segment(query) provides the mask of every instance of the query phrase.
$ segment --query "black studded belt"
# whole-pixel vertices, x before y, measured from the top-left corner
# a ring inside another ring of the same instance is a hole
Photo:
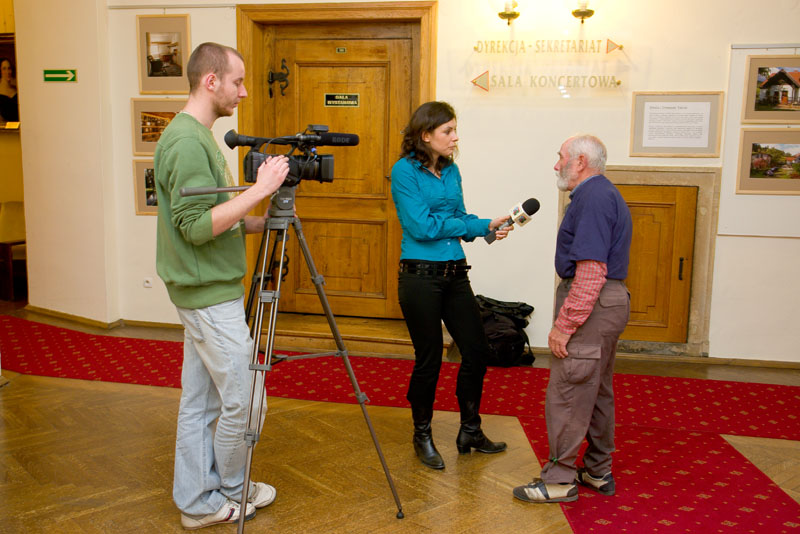
[[[447,261],[439,262],[430,262],[415,260],[401,260],[399,267],[399,273],[405,273],[414,274],[422,276],[453,276],[466,275],[471,266],[466,263],[466,260]]]

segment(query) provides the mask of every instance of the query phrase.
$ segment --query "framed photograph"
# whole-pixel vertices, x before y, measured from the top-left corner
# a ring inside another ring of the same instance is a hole
[[[19,109],[18,105],[19,97],[17,89],[15,43],[14,34],[6,33],[0,33],[0,130],[18,130],[20,125],[19,120]]]
[[[800,195],[800,128],[743,129],[741,135],[736,193],[743,194]]]
[[[133,154],[137,156],[153,155],[158,141],[163,131],[176,114],[186,105],[187,99],[137,99],[133,98],[132,104],[133,148]]]
[[[720,149],[720,136],[723,111],[723,91],[715,92],[633,92],[632,97],[632,116],[630,150],[630,156],[653,157],[702,157],[706,158],[719,157]]]
[[[186,68],[190,52],[189,15],[137,15],[137,22],[139,90],[143,94],[189,94],[189,86]]]
[[[135,210],[137,215],[157,215],[157,201],[155,185],[154,167],[153,160],[133,160],[133,166],[135,205]]]
[[[781,55],[779,56],[748,56],[745,74],[745,85],[742,123],[767,123],[800,124],[800,55]]]

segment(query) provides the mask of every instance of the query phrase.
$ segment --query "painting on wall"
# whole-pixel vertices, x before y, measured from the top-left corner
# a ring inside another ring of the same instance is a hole
[[[157,215],[158,207],[155,186],[154,165],[152,160],[133,160],[134,185],[135,201],[135,210],[137,215]]]
[[[182,99],[165,99],[132,99],[133,150],[133,154],[137,156],[154,155],[156,145],[163,131],[169,123],[181,110],[188,100]]]
[[[742,117],[742,123],[771,123],[800,124],[800,56],[778,55],[780,56],[748,56],[745,74],[746,84],[744,94],[744,105]]]
[[[190,52],[189,15],[138,15],[137,20],[139,91],[143,94],[188,94],[189,86],[186,68]]]
[[[0,129],[4,129],[15,130],[19,128],[19,112],[16,73],[15,42],[13,34],[0,34]]]
[[[740,155],[736,193],[743,194],[800,195],[800,127],[791,129],[742,129],[739,157]]]

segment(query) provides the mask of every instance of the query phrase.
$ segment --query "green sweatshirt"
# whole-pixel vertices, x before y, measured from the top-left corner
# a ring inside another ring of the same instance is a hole
[[[179,190],[185,187],[225,187],[235,185],[225,159],[214,139],[211,131],[187,113],[179,113],[170,123],[162,134],[155,150],[154,161],[158,208],[156,270],[165,284],[172,302],[178,307],[196,309],[239,298],[244,292],[242,280],[246,272],[245,239],[244,221],[240,222],[215,238],[212,232],[211,208],[230,199],[230,193],[219,193],[182,197]]]

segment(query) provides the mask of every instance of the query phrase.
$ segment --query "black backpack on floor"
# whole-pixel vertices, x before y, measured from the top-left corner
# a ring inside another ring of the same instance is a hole
[[[528,318],[534,309],[531,305],[521,302],[509,302],[496,300],[480,295],[475,295],[480,310],[485,332],[492,351],[488,365],[493,366],[505,367],[531,365],[535,358],[529,346],[529,339],[524,329],[528,324]]]

